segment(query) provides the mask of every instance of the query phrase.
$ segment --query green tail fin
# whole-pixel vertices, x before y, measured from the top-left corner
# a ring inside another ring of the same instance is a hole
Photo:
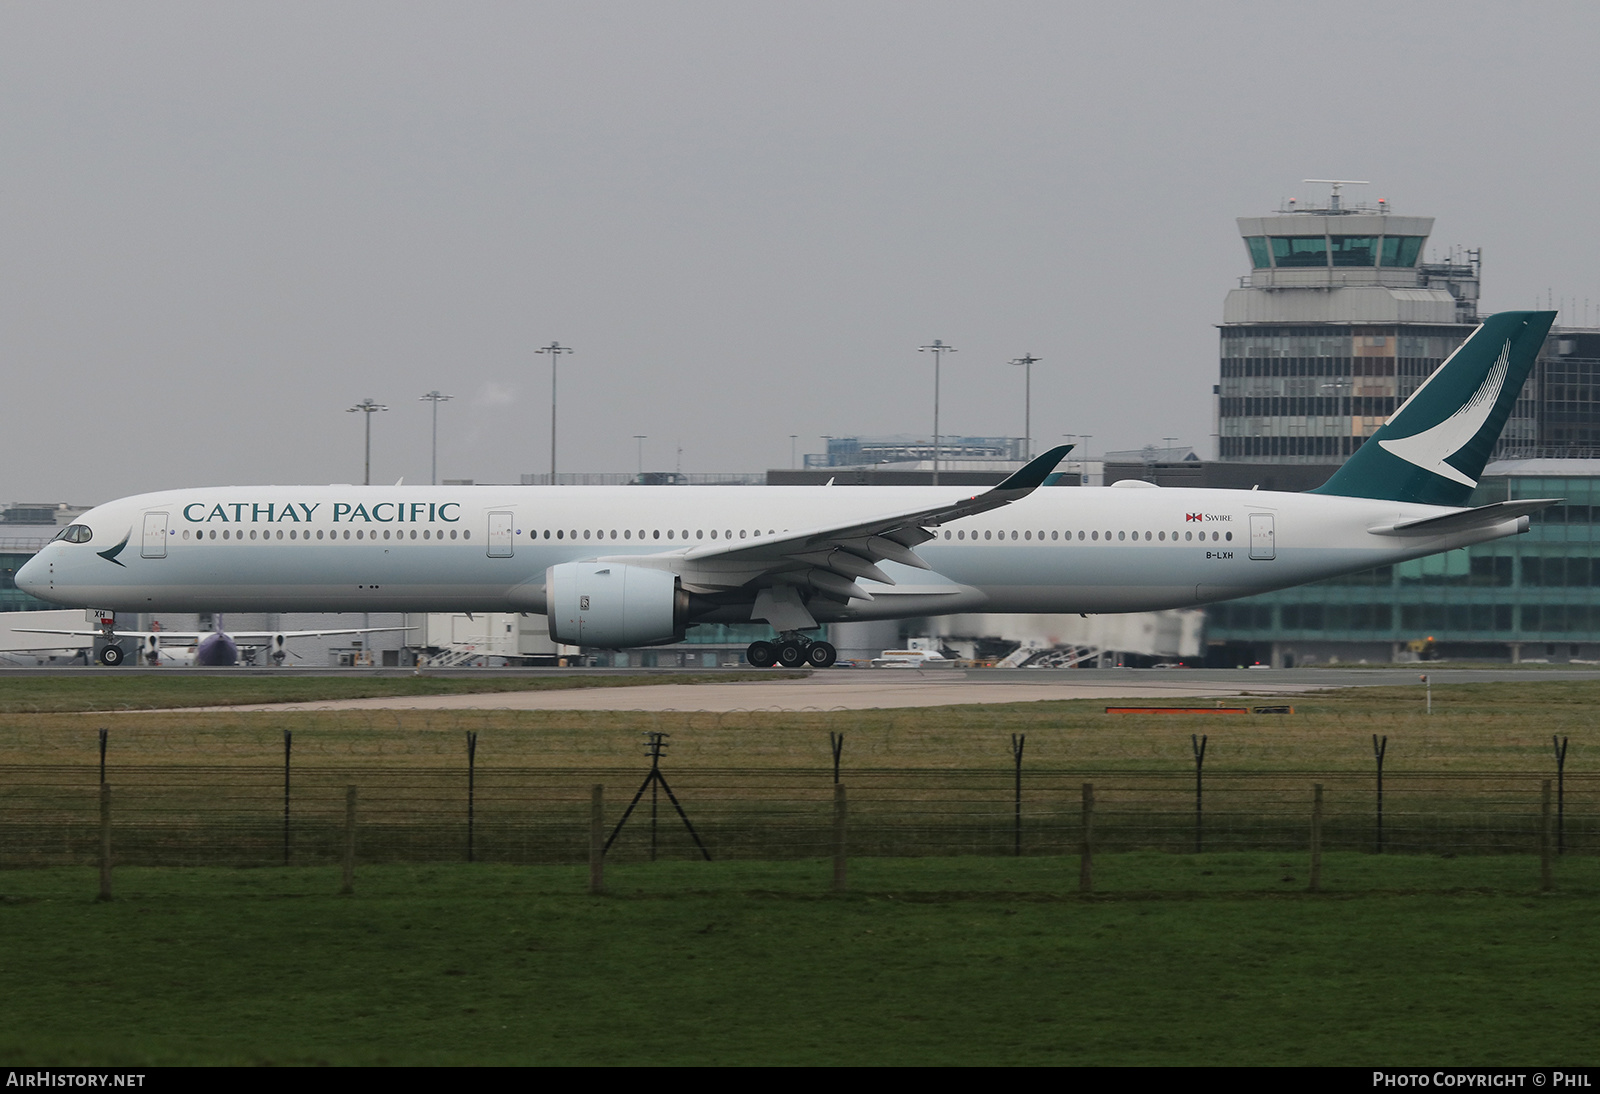
[[[1451,506],[1464,506],[1472,493],[1555,318],[1555,312],[1504,312],[1491,315],[1403,404],[1316,493]]]

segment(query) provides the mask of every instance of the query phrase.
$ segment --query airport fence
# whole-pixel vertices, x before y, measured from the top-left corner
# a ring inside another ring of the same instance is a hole
[[[298,764],[286,762],[154,763],[114,766],[106,772],[113,856],[118,865],[333,865],[343,860],[349,836],[348,787],[357,788],[355,851],[362,863],[577,864],[590,857],[593,786],[604,787],[600,826],[609,842],[607,861],[636,862],[658,857],[777,860],[856,856],[1027,856],[1079,854],[1088,836],[1096,853],[1143,850],[1170,852],[1306,851],[1319,787],[1317,832],[1322,850],[1441,855],[1535,854],[1544,838],[1555,855],[1593,855],[1600,850],[1600,776],[1588,774],[1416,772],[1359,775],[1348,771],[1161,772],[1120,770],[843,768],[838,775],[848,805],[841,804],[832,770],[694,768],[663,764],[657,781],[650,766],[582,768]],[[105,845],[100,769],[91,763],[0,765],[0,868],[96,864]]]

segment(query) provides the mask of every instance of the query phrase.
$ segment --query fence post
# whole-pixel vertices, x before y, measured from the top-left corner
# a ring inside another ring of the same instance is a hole
[[[1012,733],[1012,748],[1014,759],[1014,845],[1013,852],[1016,857],[1021,855],[1022,825],[1022,766],[1025,743],[1025,734]]]
[[[1565,736],[1558,740],[1553,734],[1557,771],[1556,819],[1556,855],[1564,855],[1564,762],[1567,751],[1568,740]]]
[[[98,901],[108,901],[112,900],[111,874],[112,866],[111,849],[111,786],[103,781],[100,785],[99,805],[100,813],[100,855],[99,888]]]
[[[830,731],[829,733],[831,750],[833,762],[833,782],[836,784],[840,782],[840,769],[842,750],[844,743],[844,735],[842,731],[838,732]]]
[[[106,761],[108,737],[108,729],[102,728],[98,729],[99,752],[99,780],[103,785],[106,781]]]
[[[1553,889],[1551,824],[1552,814],[1552,780],[1546,779],[1542,783],[1542,802],[1539,835],[1539,845],[1541,861],[1541,890],[1547,892]]]
[[[356,839],[357,809],[357,785],[348,785],[346,795],[345,834],[344,846],[342,894],[353,894]]]
[[[1322,854],[1323,790],[1323,783],[1313,783],[1313,794],[1311,836],[1311,866],[1309,890],[1313,894],[1321,891]]]
[[[833,865],[832,888],[834,892],[844,892],[847,888],[847,810],[846,787],[841,783],[835,783],[834,788],[833,831]]]
[[[1191,734],[1191,741],[1196,764],[1195,779],[1195,853],[1201,853],[1203,846],[1203,812],[1202,808],[1203,780],[1203,765],[1208,737],[1204,735],[1198,736]]]
[[[1373,751],[1376,762],[1376,853],[1382,853],[1384,848],[1383,805],[1383,767],[1387,744],[1387,734],[1380,738],[1374,733],[1372,737]]]
[[[589,835],[589,893],[600,894],[604,892],[604,856],[605,850],[603,816],[603,784],[594,784],[591,789],[591,801]]]
[[[476,731],[467,731],[466,736],[468,767],[467,822],[467,858],[469,863],[473,863],[475,854],[474,843],[475,781],[475,754],[478,735]]]
[[[292,731],[284,730],[284,797],[282,842],[283,846],[283,863],[287,866],[290,860],[290,764],[292,744]]]
[[[1082,788],[1082,834],[1080,848],[1080,868],[1079,889],[1080,893],[1093,893],[1093,872],[1092,865],[1094,792],[1092,783],[1083,783]]]

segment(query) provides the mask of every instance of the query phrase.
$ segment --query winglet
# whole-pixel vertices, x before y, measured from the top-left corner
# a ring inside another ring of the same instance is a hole
[[[1028,493],[1042,485],[1064,457],[1073,449],[1074,445],[1061,445],[1053,448],[1034,459],[993,488],[992,493],[1017,491]]]

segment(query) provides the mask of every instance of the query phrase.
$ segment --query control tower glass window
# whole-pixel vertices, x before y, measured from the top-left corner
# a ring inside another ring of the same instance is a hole
[[[1278,268],[1321,267],[1328,266],[1326,237],[1272,237],[1271,241],[1274,263]]]
[[[1262,236],[1246,237],[1245,241],[1247,245],[1251,259],[1253,268],[1259,269],[1270,268],[1271,262],[1266,237]]]
[[[1333,236],[1331,240],[1332,264],[1337,267],[1371,267],[1375,265],[1378,252],[1378,239],[1374,237],[1361,237]]]
[[[1412,267],[1416,265],[1422,244],[1426,237],[1396,236],[1386,236],[1383,240],[1381,265],[1388,267]]]

